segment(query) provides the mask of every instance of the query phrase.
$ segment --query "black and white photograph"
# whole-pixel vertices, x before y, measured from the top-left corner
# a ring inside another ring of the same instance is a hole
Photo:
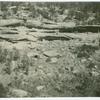
[[[100,2],[41,2],[35,2],[23,1],[25,2],[17,1],[0,1],[0,98],[19,98],[50,97],[100,97]]]

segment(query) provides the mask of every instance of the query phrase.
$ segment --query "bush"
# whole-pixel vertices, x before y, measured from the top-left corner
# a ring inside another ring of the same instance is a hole
[[[82,57],[89,58],[95,51],[96,50],[100,49],[96,46],[88,45],[84,44],[84,45],[77,47],[76,48],[74,53],[78,54],[77,55],[77,57],[82,58]]]

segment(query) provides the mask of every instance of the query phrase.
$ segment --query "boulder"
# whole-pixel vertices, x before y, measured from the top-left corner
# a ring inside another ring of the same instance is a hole
[[[11,89],[11,95],[15,97],[27,97],[28,96],[28,92],[20,89]]]
[[[53,30],[59,29],[62,30],[60,29],[64,30],[63,29],[67,31],[69,30],[73,30],[71,29],[75,28],[76,24],[75,22],[61,23],[47,22],[48,21],[44,22],[37,21],[31,20],[27,20],[26,25],[27,27],[31,28],[35,27],[34,28],[42,29]]]
[[[44,51],[44,53],[43,54],[48,57],[57,57],[61,55],[55,50],[50,50],[48,51]]]
[[[46,62],[55,63],[59,60],[55,57],[51,57],[53,58],[47,58]]]
[[[13,26],[18,26],[23,24],[23,20],[13,19],[3,19],[1,20],[0,21],[0,27],[4,27]]]
[[[55,63],[59,60],[55,57],[51,58],[51,63]]]
[[[2,30],[1,29],[0,34],[20,34],[18,32],[14,30],[7,29],[6,30]]]
[[[93,74],[91,75],[96,77],[100,75],[99,72],[95,71],[90,72]]]
[[[35,88],[39,91],[43,89],[45,87],[41,85],[39,86],[38,86]]]
[[[11,76],[7,74],[3,75],[0,75],[0,83],[3,84],[4,87],[7,87],[11,82]]]

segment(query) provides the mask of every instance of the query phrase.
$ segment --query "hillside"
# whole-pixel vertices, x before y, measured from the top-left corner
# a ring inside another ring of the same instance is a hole
[[[48,3],[44,2],[39,3],[33,2],[0,2],[0,97],[59,97],[100,97],[100,31],[100,22],[99,17],[100,13],[99,8],[99,3],[95,3],[89,2],[86,3],[82,2],[78,2],[74,3],[70,2],[63,3],[51,2]]]

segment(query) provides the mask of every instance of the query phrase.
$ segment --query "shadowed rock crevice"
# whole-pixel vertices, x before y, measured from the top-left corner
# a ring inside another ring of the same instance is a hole
[[[41,41],[46,40],[51,41],[56,40],[67,41],[71,39],[66,37],[53,36],[46,36],[44,37],[39,37],[38,41],[39,39]]]

